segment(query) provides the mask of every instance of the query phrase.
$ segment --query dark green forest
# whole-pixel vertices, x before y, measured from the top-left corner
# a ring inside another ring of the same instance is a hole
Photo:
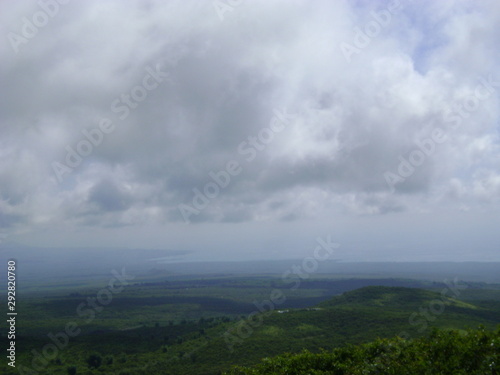
[[[500,328],[493,332],[480,329],[463,332],[455,330],[440,330],[434,329],[427,337],[411,340],[406,340],[399,337],[388,339],[378,339],[371,343],[355,346],[350,345],[345,347],[335,349],[330,352],[312,353],[308,351],[298,354],[287,354],[272,358],[266,358],[258,365],[251,368],[237,367],[225,374],[230,375],[331,375],[392,374],[397,375],[412,374],[447,374],[451,375],[470,374],[500,374]]]
[[[497,374],[500,314],[500,286],[496,284],[475,283],[456,281],[447,283],[402,279],[321,278],[304,280],[298,289],[272,275],[256,276],[241,277],[229,276],[183,278],[175,280],[141,280],[127,286],[106,305],[96,302],[99,289],[92,286],[53,288],[25,294],[19,305],[16,369],[6,368],[4,374],[138,374],[324,374],[402,374],[406,373],[451,374],[469,373]]]

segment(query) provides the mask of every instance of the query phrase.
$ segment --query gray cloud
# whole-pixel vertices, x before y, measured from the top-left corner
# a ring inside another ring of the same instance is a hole
[[[226,13],[222,22],[210,2],[180,1],[108,2],[86,1],[60,5],[58,12],[25,43],[13,48],[8,33],[23,35],[23,25],[40,9],[37,3],[4,3],[0,5],[0,33],[5,36],[0,44],[2,95],[0,103],[0,225],[20,235],[65,225],[78,232],[80,227],[108,228],[179,225],[183,220],[178,205],[193,205],[194,189],[201,190],[233,159],[243,170],[198,213],[190,217],[192,224],[225,225],[256,222],[287,223],[340,215],[344,217],[402,215],[453,209],[470,212],[498,209],[500,193],[497,62],[500,54],[496,45],[500,8],[494,0],[475,3],[456,1],[417,3],[404,0],[381,31],[347,61],[340,47],[342,43],[356,44],[358,30],[362,30],[388,7],[385,2],[352,2],[260,1],[243,4]],[[68,147],[74,150],[106,118],[115,128],[58,182],[52,162],[66,163]],[[423,140],[431,137],[436,128],[442,129],[446,141],[439,144],[411,174],[389,187],[384,173],[397,174],[403,159],[408,160]],[[464,113],[457,128],[448,119],[474,97],[478,85],[491,74],[494,86],[487,99],[477,100],[477,107]],[[262,133],[270,125],[277,109],[295,116],[280,132]],[[138,97],[152,70],[169,76]],[[252,138],[272,134],[272,141],[252,146]],[[117,102],[127,109],[117,110]]]

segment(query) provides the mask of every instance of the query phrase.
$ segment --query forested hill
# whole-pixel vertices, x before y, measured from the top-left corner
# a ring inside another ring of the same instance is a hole
[[[496,285],[481,289],[460,289],[460,284],[441,285],[433,290],[399,287],[368,286],[331,297],[320,303],[298,308],[285,307],[262,285],[273,280],[256,279],[232,280],[238,288],[233,288],[219,282],[215,285],[195,287],[194,280],[178,284],[132,285],[102,310],[91,326],[81,322],[81,334],[68,340],[68,346],[58,352],[57,358],[50,358],[41,366],[35,352],[40,353],[51,340],[45,332],[53,332],[75,319],[73,307],[92,294],[51,295],[26,301],[23,306],[25,313],[36,310],[40,327],[32,326],[19,332],[18,368],[7,369],[6,374],[30,373],[36,366],[38,375],[97,374],[138,375],[219,375],[227,371],[231,374],[310,374],[500,374],[496,368],[499,362],[500,291]],[[174,309],[178,309],[180,321],[154,322]],[[319,291],[304,288],[303,293],[316,299]],[[269,300],[255,299],[258,294],[273,297],[274,305]],[[253,312],[244,312],[240,306],[254,306]],[[211,315],[199,317],[194,315],[202,309]],[[233,365],[247,367],[230,370]],[[222,292],[231,297],[221,297]],[[196,319],[184,319],[190,315]]]
[[[456,330],[444,331],[433,330],[431,334],[422,338],[411,340],[406,340],[398,337],[390,339],[379,339],[371,343],[355,346],[348,346],[316,354],[306,351],[299,354],[287,354],[272,358],[266,358],[258,365],[252,368],[237,367],[225,375],[337,375],[392,374],[397,375],[434,374],[445,375],[500,374],[500,328],[494,332],[488,331],[483,329],[463,331]]]

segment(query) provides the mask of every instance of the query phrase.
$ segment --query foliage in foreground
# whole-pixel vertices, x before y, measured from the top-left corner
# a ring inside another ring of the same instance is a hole
[[[455,375],[470,374],[485,374],[500,375],[500,326],[495,332],[487,331],[482,327],[478,330],[458,331],[435,330],[427,337],[411,340],[406,340],[398,337],[391,339],[379,339],[372,343],[355,346],[348,346],[316,354],[306,351],[299,354],[287,354],[273,358],[264,358],[262,363],[251,368],[236,367],[225,375],[321,375],[396,374],[451,374]]]

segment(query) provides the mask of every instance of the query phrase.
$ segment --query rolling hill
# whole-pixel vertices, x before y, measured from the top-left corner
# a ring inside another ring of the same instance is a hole
[[[378,339],[399,336],[407,339],[418,338],[430,333],[433,328],[465,330],[483,325],[491,330],[500,323],[500,311],[490,309],[443,296],[439,293],[420,289],[392,287],[365,287],[333,298],[320,304],[313,308],[278,310],[270,311],[262,314],[260,319],[247,317],[239,322],[225,325],[225,330],[221,332],[218,326],[220,336],[199,347],[188,342],[173,350],[182,350],[186,353],[186,360],[177,361],[175,366],[169,366],[171,371],[157,372],[163,374],[175,374],[184,372],[192,374],[209,374],[208,368],[222,370],[231,364],[251,365],[263,358],[278,355],[285,352],[298,353],[305,349],[314,352],[373,341]]]
[[[323,357],[312,357],[323,351],[336,351],[335,356],[350,356],[343,348],[372,342],[373,347],[360,347],[351,361],[357,362],[360,354],[367,351],[384,352],[387,346],[400,346],[404,343],[416,342],[425,347],[425,342],[415,341],[430,334],[435,327],[447,332],[454,330],[462,333],[482,325],[491,333],[500,322],[500,307],[493,299],[490,304],[482,297],[476,302],[469,299],[465,302],[452,298],[460,290],[449,289],[447,293],[430,291],[416,288],[369,286],[347,292],[324,301],[314,306],[302,308],[279,308],[285,304],[263,302],[256,304],[253,312],[246,313],[237,321],[222,317],[162,325],[157,324],[126,329],[110,329],[93,331],[72,339],[71,344],[38,373],[55,375],[66,374],[69,367],[78,369],[77,373],[94,374],[100,373],[121,375],[160,374],[216,375],[229,370],[233,365],[256,366],[262,359],[291,353],[277,362],[295,361],[293,355],[299,355],[298,360],[323,361]],[[99,368],[89,369],[86,358],[102,358]],[[20,361],[28,364],[32,357],[30,352],[20,353]],[[41,348],[47,340],[37,337],[35,348]],[[255,374],[273,374],[262,370],[255,370]],[[253,370],[241,370],[243,374],[254,374]],[[34,343],[33,338],[25,337],[26,342]],[[276,374],[283,373],[278,365]],[[332,361],[329,356],[324,361]],[[300,355],[305,350],[310,352]]]

